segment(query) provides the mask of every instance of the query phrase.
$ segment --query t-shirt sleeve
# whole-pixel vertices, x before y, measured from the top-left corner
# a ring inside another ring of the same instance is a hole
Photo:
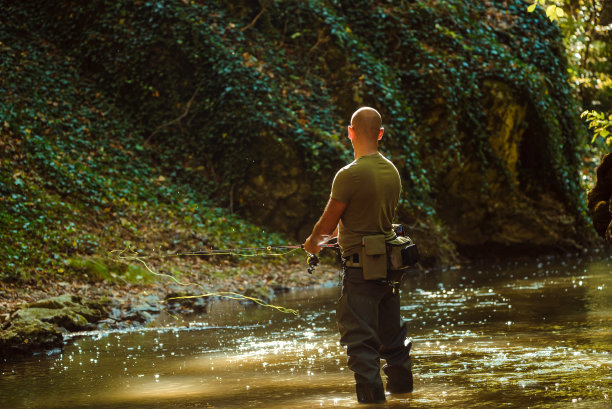
[[[330,197],[335,200],[348,204],[353,194],[354,184],[351,179],[349,169],[343,168],[336,174],[332,184],[332,189]]]

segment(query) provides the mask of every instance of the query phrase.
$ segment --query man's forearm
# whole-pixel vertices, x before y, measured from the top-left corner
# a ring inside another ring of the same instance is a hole
[[[321,217],[315,225],[311,234],[304,244],[304,249],[311,253],[318,253],[321,249],[320,245],[324,239],[329,237],[337,231],[338,224],[346,206],[346,204],[333,199],[330,199]]]
[[[323,224],[321,218],[315,225],[311,234],[310,238],[312,242],[319,245],[324,243],[328,239],[335,237],[334,233],[337,232],[337,225],[332,231],[328,228],[330,227]]]

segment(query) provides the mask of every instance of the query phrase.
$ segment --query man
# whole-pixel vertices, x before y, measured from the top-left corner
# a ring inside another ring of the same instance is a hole
[[[386,239],[393,239],[395,235],[392,224],[401,189],[401,183],[398,171],[392,163],[378,152],[378,142],[382,137],[384,131],[380,114],[374,108],[364,107],[354,112],[347,132],[353,146],[355,160],[337,173],[333,181],[331,195],[323,213],[304,245],[304,249],[313,255],[321,251],[320,245],[337,234],[343,260],[343,278],[342,295],[337,306],[337,319],[341,337],[341,344],[347,348],[348,366],[354,372],[358,402],[373,403],[386,401],[380,374],[380,357],[386,360],[383,370],[387,376],[387,392],[400,393],[412,392],[413,386],[410,352],[411,344],[405,345],[407,327],[400,317],[400,303],[398,287],[401,273],[388,272],[385,279],[365,280],[360,259],[363,237],[384,234]]]

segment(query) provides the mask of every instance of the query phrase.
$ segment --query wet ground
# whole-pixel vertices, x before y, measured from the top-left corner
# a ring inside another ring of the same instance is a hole
[[[72,339],[61,354],[35,357],[17,362],[0,364],[0,408],[314,408],[318,407],[463,408],[515,407],[520,408],[612,408],[612,256],[574,258],[547,259],[475,266],[412,276],[402,286],[403,316],[409,323],[413,347],[415,392],[403,395],[388,395],[387,404],[357,405],[352,374],[346,368],[345,350],[339,345],[335,321],[335,303],[340,291],[335,286],[286,294],[275,299],[273,303],[300,310],[299,317],[231,301],[214,303],[210,312],[180,321],[162,315],[153,328],[131,332],[88,333]]]

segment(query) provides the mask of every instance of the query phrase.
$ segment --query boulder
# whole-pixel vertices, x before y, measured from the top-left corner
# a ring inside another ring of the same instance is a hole
[[[61,347],[63,342],[62,332],[85,330],[95,328],[94,324],[108,316],[108,300],[84,300],[78,296],[66,294],[61,296],[51,298],[23,305],[11,314],[0,332],[0,356],[9,356],[14,353],[29,353],[54,348]]]
[[[31,353],[59,348],[63,347],[63,336],[60,330],[54,325],[35,318],[28,320],[19,320],[8,324],[5,328],[0,331],[0,358],[10,357],[16,355]]]
[[[80,296],[67,294],[23,305],[10,316],[10,322],[21,321],[29,321],[33,319],[38,319],[44,322],[51,323],[70,331],[76,331],[89,329],[93,329],[96,322],[108,316],[107,302],[103,300],[101,301],[83,300]]]
[[[13,313],[10,319],[13,322],[30,322],[38,320],[46,323],[53,324],[68,331],[75,331],[93,329],[92,327],[84,316],[67,308],[57,309],[37,308],[33,307],[31,308],[23,308],[18,310]]]
[[[587,203],[591,220],[597,233],[609,243],[612,244],[612,153],[608,153],[603,157],[601,162],[596,171],[596,182],[594,188],[588,192]]]

